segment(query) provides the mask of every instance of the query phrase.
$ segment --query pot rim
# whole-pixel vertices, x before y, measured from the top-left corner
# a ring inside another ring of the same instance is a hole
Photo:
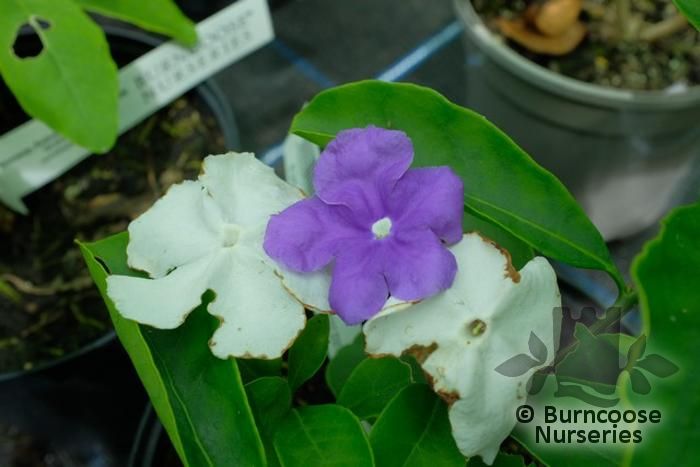
[[[210,78],[199,84],[189,91],[194,93],[200,97],[206,106],[211,112],[221,130],[227,150],[239,148],[239,136],[233,112],[221,88]],[[115,331],[111,329],[99,337],[88,342],[84,345],[75,350],[55,359],[45,361],[31,368],[4,372],[0,372],[0,383],[17,378],[43,371],[63,364],[104,346],[113,341],[116,337]],[[156,47],[166,41],[143,32],[112,24],[100,24],[106,35],[141,43],[149,47]]]
[[[549,92],[555,93],[566,99],[621,110],[672,110],[696,107],[700,102],[700,86],[696,85],[683,90],[673,91],[639,91],[611,88],[578,80],[551,71],[535,63],[513,50],[489,30],[475,10],[470,0],[453,0],[458,14],[465,26],[465,33],[478,48],[499,65],[530,84]]]

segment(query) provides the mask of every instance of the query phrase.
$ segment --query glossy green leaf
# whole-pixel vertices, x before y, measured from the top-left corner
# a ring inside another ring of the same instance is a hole
[[[696,28],[700,30],[700,3],[696,0],[674,0],[674,3],[677,7]]]
[[[377,464],[381,467],[422,467],[426,466],[455,467],[464,466],[466,461],[459,451],[452,436],[446,405],[427,385],[415,384],[406,387],[393,398],[378,418],[370,434],[370,440]]]
[[[264,377],[248,383],[245,387],[249,402],[264,444],[268,467],[275,467],[280,465],[273,443],[274,435],[280,423],[288,413],[291,407],[291,393],[287,381],[279,377]]]
[[[288,356],[288,378],[291,389],[295,391],[306,381],[312,377],[319,370],[326,358],[327,354],[329,334],[329,323],[328,316],[320,314],[310,319],[306,326],[289,351]]]
[[[516,455],[508,454],[500,452],[497,456],[493,463],[491,467],[525,467],[525,465],[523,457]],[[486,467],[486,465],[482,462],[480,457],[469,458],[468,467]]]
[[[662,424],[630,452],[628,464],[633,466],[688,465],[697,458],[698,443],[700,439],[700,425],[696,418],[700,411],[700,361],[698,355],[700,330],[700,202],[693,205],[676,209],[664,220],[661,231],[655,239],[649,242],[633,263],[632,274],[638,289],[644,325],[643,332],[647,337],[647,354],[657,354],[679,367],[679,371],[664,378],[659,378],[649,373],[645,374],[652,388],[649,396],[635,394],[633,388],[645,390],[646,386],[638,375],[631,383],[634,387],[626,392],[631,404],[636,406],[657,407],[662,413]]]
[[[118,81],[117,68],[111,57],[108,45],[103,31],[72,1],[40,0],[3,0],[0,16],[0,74],[25,111],[76,143],[96,152],[104,152],[114,144],[117,134],[118,110]],[[42,41],[44,47],[36,57],[19,58],[14,52],[13,46],[20,28],[28,23]]]
[[[437,92],[416,85],[370,81],[364,81],[334,88],[320,93],[293,120],[291,132],[324,147],[340,130],[371,125],[402,130],[412,139],[415,150],[414,165],[419,166],[449,165],[463,180],[465,185],[465,206],[468,212],[501,228],[548,256],[574,266],[604,270],[610,274],[622,290],[624,281],[612,261],[602,237],[564,186],[550,173],[538,165],[506,135],[480,115],[451,103]]]
[[[201,306],[191,314],[183,325],[173,330],[158,330],[122,318],[106,294],[106,279],[109,273],[139,275],[128,268],[126,258],[127,234],[123,233],[95,243],[79,244],[93,279],[105,300],[118,337],[127,351],[156,411],[181,459],[186,466],[248,465],[253,466],[264,465],[264,451],[235,361],[217,359],[210,351],[208,341],[219,322]],[[204,303],[212,299],[208,292],[204,297]]]
[[[283,363],[281,358],[271,360],[255,359],[241,359],[237,361],[237,363],[243,382],[247,384],[252,381],[263,377],[280,376],[282,375],[282,367]]]
[[[292,410],[281,423],[275,434],[274,443],[282,467],[367,467],[374,466],[373,455],[365,433],[357,418],[345,408],[335,405],[321,405]]]
[[[171,0],[76,0],[79,5],[89,11],[129,22],[143,29],[169,36],[188,46],[193,46],[197,40],[197,36],[194,25],[179,9],[175,3]]]
[[[402,389],[411,383],[411,366],[395,357],[367,358],[359,363],[343,386],[337,400],[338,404],[349,409],[360,418],[365,420],[373,418],[379,415],[389,401]]]
[[[409,354],[405,354],[400,357],[400,359],[411,367],[411,379],[413,383],[419,383],[426,384],[428,383],[428,379],[425,372],[414,356]]]
[[[339,350],[335,357],[330,360],[326,368],[325,378],[328,386],[336,397],[340,394],[342,387],[358,364],[367,358],[364,348],[365,345],[364,336],[361,332],[351,344],[346,346]]]

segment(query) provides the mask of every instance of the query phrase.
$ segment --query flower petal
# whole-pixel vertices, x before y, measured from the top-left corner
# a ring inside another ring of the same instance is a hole
[[[363,215],[368,223],[378,219],[382,212],[383,198],[393,187],[396,182],[407,170],[413,160],[413,148],[410,139],[402,131],[388,130],[371,126],[363,129],[352,129],[339,132],[336,137],[325,149],[319,159],[314,172],[314,186],[319,197],[328,204],[343,204],[351,208],[358,215]]]
[[[431,167],[427,168],[410,169],[405,174],[396,184],[390,196],[388,204],[389,215],[395,223],[397,230],[430,229],[442,240],[449,244],[454,244],[462,239],[462,221],[464,210],[464,188],[462,180],[448,167]]]
[[[240,238],[239,245],[249,250],[267,263],[281,280],[288,292],[307,309],[323,313],[331,313],[331,308],[328,300],[328,296],[331,280],[331,273],[330,266],[310,273],[298,273],[286,268],[269,257],[263,247],[263,234],[267,226],[261,225],[256,228],[244,230]]]
[[[237,247],[226,251],[217,274],[211,276],[210,287],[216,294],[216,298],[208,307],[209,312],[221,319],[222,324],[215,332],[210,343],[213,354],[223,359],[228,357],[273,359],[280,357],[292,343],[304,327],[306,318],[303,306],[286,291],[277,275],[265,260],[247,248]]]
[[[476,234],[467,234],[461,242],[451,248],[459,267],[454,285],[443,293],[414,305],[388,307],[364,325],[368,353],[376,355],[388,354],[399,355],[406,350],[415,354],[432,380],[434,390],[450,403],[450,420],[457,445],[465,456],[481,455],[487,463],[492,461],[501,442],[516,425],[515,410],[525,396],[526,383],[535,370],[552,362],[559,337],[561,300],[557,288],[556,277],[549,263],[542,258],[533,259],[518,273],[511,267],[508,255]],[[547,360],[540,366],[524,369],[521,375],[513,377],[502,375],[494,369],[517,354],[530,352],[528,342],[532,331],[547,347]]]
[[[375,315],[387,301],[389,291],[381,268],[383,261],[377,258],[378,252],[375,244],[372,239],[365,241],[359,240],[348,242],[338,256],[334,265],[329,296],[330,305],[346,324],[352,325],[357,324]]]
[[[340,317],[336,315],[329,316],[330,327],[328,353],[329,359],[333,359],[341,349],[351,344],[362,331],[361,325],[353,325],[351,326],[344,323]]]
[[[203,172],[198,179],[207,189],[224,214],[225,221],[246,228],[252,227],[266,222],[271,215],[278,213],[303,197],[301,191],[285,182],[276,175],[272,168],[259,161],[250,153],[236,153],[232,152],[224,155],[208,156],[203,162]]]
[[[359,235],[359,230],[349,225],[345,219],[349,216],[347,207],[341,206],[328,206],[316,196],[298,202],[277,215],[273,215],[268,224],[265,234],[264,247],[265,251],[271,258],[292,270],[300,272],[306,272],[317,271],[330,263],[337,253],[342,241],[355,236]]]
[[[383,269],[391,295],[397,299],[409,301],[424,299],[450,287],[454,281],[457,270],[457,264],[453,255],[438,239],[432,231],[428,230],[408,232],[397,229],[397,234],[383,241],[383,246],[387,250],[384,255],[386,259]]]
[[[207,194],[200,183],[195,181],[187,181],[173,186],[147,211],[132,222],[128,229],[130,238],[127,250],[128,263],[131,268],[148,272],[151,277],[158,278],[164,277],[171,270],[207,255],[218,247],[217,225],[221,222],[221,213],[213,201]]]
[[[141,278],[129,276],[112,275],[107,278],[107,293],[123,317],[162,329],[174,329],[183,323],[190,312],[200,305],[202,294],[206,291],[209,273],[216,264],[216,253],[212,253],[188,264],[177,268],[164,277],[155,279]]]
[[[329,292],[331,281],[331,273],[330,266],[321,270],[309,273],[299,273],[277,266],[276,270],[288,292],[302,304],[306,308],[319,313],[332,313],[332,308],[329,302]]]

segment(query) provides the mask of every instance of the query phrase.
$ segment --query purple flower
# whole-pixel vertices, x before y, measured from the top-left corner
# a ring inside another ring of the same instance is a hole
[[[456,260],[445,244],[456,244],[462,237],[463,183],[448,167],[436,167],[409,169],[413,156],[412,143],[404,132],[372,127],[341,131],[322,153],[314,171],[315,196],[298,202],[271,218],[266,230],[264,249],[269,256],[288,269],[299,272],[318,271],[333,262],[329,301],[332,308],[347,324],[356,324],[373,316],[382,308],[390,295],[400,300],[413,301],[424,299],[450,287],[457,272]]]

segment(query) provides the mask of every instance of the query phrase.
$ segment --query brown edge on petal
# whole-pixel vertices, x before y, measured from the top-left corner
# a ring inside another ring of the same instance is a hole
[[[424,371],[424,374],[430,386],[437,395],[447,403],[449,409],[460,397],[457,391],[435,390],[435,381],[433,377],[428,372]]]
[[[390,353],[376,353],[370,352],[367,348],[367,341],[365,340],[364,352],[370,358],[376,359],[388,357],[398,357],[402,355],[410,355],[414,357],[421,366],[434,351],[437,350],[438,345],[434,342],[428,346],[416,344],[398,354]]]
[[[385,311],[391,310],[395,308],[404,308],[402,307],[408,308],[412,307],[412,306],[422,302],[424,300],[416,300],[410,301],[402,301],[385,307],[380,310],[377,314],[381,313]]]
[[[413,356],[421,366],[422,366],[432,353],[436,351],[438,347],[437,343],[433,342],[433,343],[427,346],[418,344],[413,345],[404,351],[403,354],[405,354]]]
[[[477,231],[471,231],[477,234],[481,239],[495,247],[506,259],[505,273],[505,277],[509,278],[515,283],[519,283],[521,279],[521,275],[514,266],[512,262],[512,258],[510,253],[508,250],[501,246],[493,240],[485,236],[481,233]]]
[[[456,401],[460,399],[459,394],[455,391],[448,391],[438,390],[434,392],[447,403],[448,408],[452,406]]]
[[[304,312],[303,305],[299,301],[299,305],[302,306],[302,313],[304,321],[304,324],[294,337],[284,346],[280,356],[281,357],[284,353],[288,351],[301,334],[306,327],[308,320]],[[248,352],[243,353],[245,354],[239,355],[228,354],[227,358],[246,359],[252,359],[273,360],[279,357],[271,357],[265,354],[255,355]],[[206,306],[206,310],[209,315],[214,317],[219,320],[219,324],[214,332],[223,326],[225,322],[224,318],[220,315],[213,314],[208,306],[216,301],[216,295]],[[216,344],[212,335],[208,342],[208,345],[212,351],[212,353],[216,356],[213,352],[213,348]]]
[[[401,355],[409,355],[414,357],[421,367],[429,386],[440,398],[444,400],[450,408],[460,397],[458,391],[435,390],[435,381],[432,375],[423,368],[423,364],[432,353],[437,350],[438,346],[434,341],[433,343],[427,346],[418,344],[412,346],[402,352]],[[367,353],[370,358],[381,358],[391,356],[395,357],[398,356],[390,353],[377,353],[373,354],[368,352],[365,345],[365,353]]]
[[[306,309],[310,310],[317,313],[332,315],[337,314],[332,310],[322,310],[318,308],[311,305],[305,303],[289,288],[285,282],[284,276],[275,268],[273,268],[273,273],[280,279],[282,286],[289,295]]]

